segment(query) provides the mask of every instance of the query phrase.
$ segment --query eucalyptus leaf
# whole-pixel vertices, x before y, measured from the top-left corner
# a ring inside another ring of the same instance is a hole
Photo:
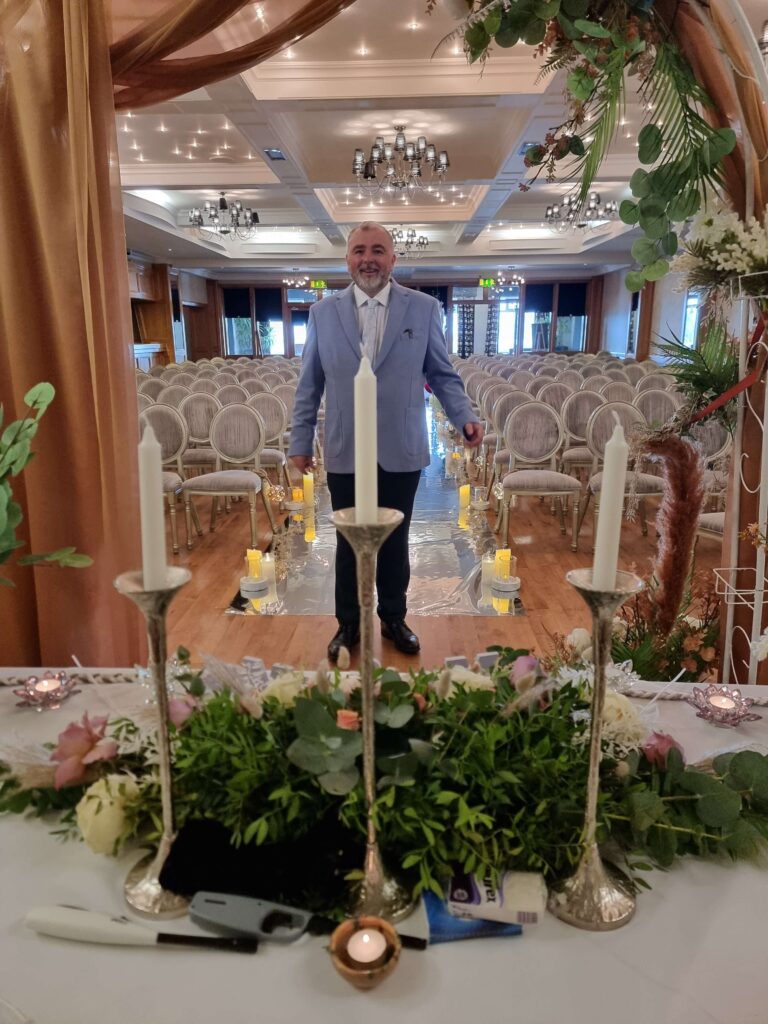
[[[681,222],[693,216],[698,212],[701,202],[701,198],[698,191],[695,187],[691,187],[673,199],[668,208],[668,215],[671,221],[677,222]]]
[[[585,156],[585,146],[581,137],[577,135],[572,135],[569,140],[569,152],[578,158]]]
[[[660,239],[660,243],[661,249],[664,255],[670,257],[674,256],[677,252],[678,248],[678,236],[674,231],[670,231]]]
[[[667,260],[663,259],[658,259],[643,268],[643,273],[647,281],[655,281],[660,279],[668,273],[669,269],[669,264]]]
[[[638,158],[642,163],[651,164],[657,160],[661,153],[663,144],[663,134],[656,124],[648,124],[643,127],[638,134]]]
[[[629,802],[632,824],[637,831],[645,831],[665,816],[665,805],[661,798],[651,790],[644,790],[630,795]]]
[[[523,42],[530,46],[538,46],[544,39],[546,32],[546,21],[542,20],[538,18],[534,18],[526,27],[522,35]]]
[[[555,17],[559,12],[561,5],[561,0],[537,0],[533,6],[533,11],[536,16],[542,20],[547,21]]]
[[[632,244],[631,251],[632,257],[643,266],[653,263],[658,257],[658,250],[655,243],[645,238],[639,238]]]
[[[342,731],[338,729],[335,721],[318,701],[305,698],[299,698],[295,701],[294,710],[296,725],[299,736],[314,739],[337,735]]]
[[[639,209],[638,205],[630,200],[624,200],[620,203],[619,210],[619,215],[622,222],[629,225],[633,225],[637,223],[639,218]]]
[[[327,772],[318,776],[318,783],[325,791],[334,795],[343,796],[350,792],[357,784],[360,778],[359,770],[354,767],[343,771]]]
[[[606,39],[611,37],[610,31],[603,26],[593,21],[582,19],[577,19],[574,23],[576,29],[586,35],[596,38],[601,38]]]
[[[635,197],[642,198],[650,195],[651,189],[650,183],[648,179],[648,173],[642,169],[637,169],[632,175],[629,182],[630,187],[632,192]]]
[[[42,382],[34,386],[25,394],[24,399],[25,404],[34,409],[40,414],[45,411],[52,401],[55,396],[55,389],[50,383]]]
[[[501,10],[497,8],[486,17],[483,22],[483,26],[486,33],[490,36],[494,36],[498,31],[501,26],[502,14]]]
[[[570,18],[574,19],[583,18],[586,14],[589,8],[589,0],[562,0],[561,8]]]
[[[501,29],[497,32],[494,38],[497,45],[503,48],[511,48],[521,39],[521,28],[510,25],[502,25]]]
[[[629,291],[634,292],[642,290],[647,282],[643,273],[639,271],[629,271],[625,277],[625,286]]]
[[[411,703],[399,705],[392,710],[390,716],[388,724],[390,728],[397,729],[402,728],[405,724],[411,720],[415,712],[415,706]]]

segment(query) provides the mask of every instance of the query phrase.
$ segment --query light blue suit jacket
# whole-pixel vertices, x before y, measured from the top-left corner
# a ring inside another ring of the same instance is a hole
[[[448,359],[438,301],[431,296],[400,286],[393,279],[385,332],[373,368],[377,378],[378,462],[388,472],[415,471],[428,465],[430,460],[425,411],[424,386],[425,378],[454,425],[461,431],[466,422],[478,422],[461,380]],[[354,381],[361,359],[361,343],[352,284],[341,293],[323,299],[311,307],[291,426],[290,455],[311,455],[318,410],[324,389],[326,396],[324,460],[327,471],[338,473],[354,473]]]

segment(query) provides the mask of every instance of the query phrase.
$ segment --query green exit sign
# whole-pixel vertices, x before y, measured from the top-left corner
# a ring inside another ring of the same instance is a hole
[[[494,287],[496,284],[495,278],[479,278],[479,286],[486,288]]]
[[[310,280],[310,288],[316,290],[325,290],[327,287],[327,282],[321,279],[319,280]]]

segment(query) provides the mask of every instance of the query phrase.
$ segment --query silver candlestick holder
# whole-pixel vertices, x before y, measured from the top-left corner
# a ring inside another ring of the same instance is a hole
[[[191,579],[191,573],[183,567],[167,566],[166,571],[166,587],[155,590],[144,590],[143,573],[138,571],[121,574],[115,581],[115,588],[139,607],[146,619],[149,654],[149,672],[154,683],[158,717],[158,749],[162,818],[162,832],[156,853],[143,858],[129,872],[124,887],[125,900],[136,912],[156,919],[178,917],[186,913],[190,901],[161,887],[159,877],[175,836],[169,732],[169,711],[166,678],[166,614],[171,601],[181,587]]]
[[[413,905],[410,892],[385,871],[381,858],[373,815],[373,807],[376,793],[375,764],[373,653],[373,619],[374,589],[377,554],[385,540],[403,521],[403,513],[394,509],[378,508],[378,523],[357,523],[354,507],[334,512],[331,517],[332,524],[347,540],[355,553],[360,614],[360,677],[362,696],[363,775],[367,810],[367,838],[363,877],[356,894],[355,915],[367,915],[397,921],[409,913]]]
[[[627,923],[634,914],[636,903],[633,890],[629,882],[617,873],[611,873],[601,859],[596,840],[596,820],[600,775],[602,724],[606,687],[606,667],[610,657],[613,618],[616,611],[624,601],[640,592],[644,586],[643,580],[632,573],[617,571],[615,589],[608,591],[596,589],[592,582],[592,568],[568,571],[566,578],[577,590],[590,608],[593,622],[593,656],[594,676],[591,711],[589,760],[582,857],[576,871],[571,877],[551,887],[548,907],[554,915],[574,926],[595,931],[605,931],[615,929]]]

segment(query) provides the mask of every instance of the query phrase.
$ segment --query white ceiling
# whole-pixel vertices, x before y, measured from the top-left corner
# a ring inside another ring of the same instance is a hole
[[[566,193],[568,185],[537,184],[527,193],[518,189],[528,175],[523,163],[524,143],[538,140],[563,118],[563,84],[556,75],[537,81],[539,63],[528,46],[496,51],[484,68],[467,66],[459,39],[441,43],[457,26],[440,3],[431,16],[424,13],[425,0],[358,0],[317,33],[241,76],[151,108],[117,116],[117,126],[128,248],[156,259],[225,279],[277,278],[288,268],[325,276],[344,273],[345,234],[358,221],[373,218],[389,225],[415,226],[431,240],[426,257],[398,265],[400,279],[472,278],[509,265],[542,278],[584,277],[629,265],[632,233],[618,222],[608,223],[594,231],[555,234],[542,223],[544,207]],[[451,165],[440,199],[430,194],[408,204],[357,199],[352,170],[354,148],[368,150],[375,136],[394,137],[393,125],[406,124],[409,139],[421,134],[449,153]],[[223,192],[258,211],[261,225],[255,238],[246,242],[208,242],[186,228],[188,210]],[[635,139],[641,123],[639,105],[631,103],[621,132],[595,186],[604,199],[620,200],[629,194],[625,184],[635,167]],[[269,6],[255,3],[241,14],[269,26]],[[278,148],[286,159],[273,162],[264,154],[267,148]],[[221,38],[222,45],[238,45],[235,39]],[[763,0],[748,0],[756,10]]]

